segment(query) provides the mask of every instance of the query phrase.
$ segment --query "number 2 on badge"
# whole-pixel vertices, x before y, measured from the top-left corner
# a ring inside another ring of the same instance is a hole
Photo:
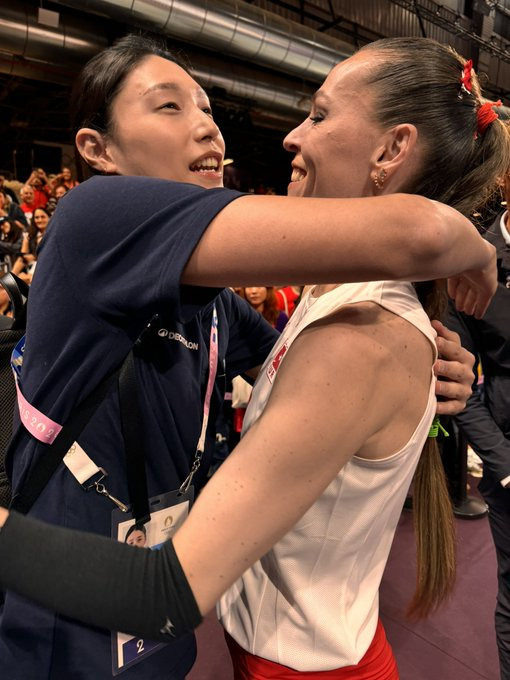
[[[139,639],[136,644],[137,646],[137,653],[139,654],[143,652],[144,650],[144,641],[143,639]]]

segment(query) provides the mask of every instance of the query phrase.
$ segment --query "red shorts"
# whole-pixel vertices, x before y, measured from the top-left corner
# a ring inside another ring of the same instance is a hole
[[[387,640],[383,626],[379,620],[372,643],[364,656],[357,665],[326,671],[298,671],[251,654],[240,647],[234,639],[225,632],[225,636],[232,660],[234,671],[234,680],[293,680],[299,678],[304,678],[322,680],[399,680],[399,675],[392,649]]]

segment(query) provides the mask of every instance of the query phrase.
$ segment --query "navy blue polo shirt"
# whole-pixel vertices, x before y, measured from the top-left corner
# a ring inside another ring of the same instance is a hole
[[[22,391],[29,402],[56,422],[64,423],[74,406],[120,363],[150,321],[154,330],[135,359],[139,399],[142,411],[149,496],[176,489],[187,476],[200,433],[208,371],[209,334],[214,302],[218,312],[219,367],[212,400],[205,458],[196,477],[197,487],[204,482],[214,439],[214,415],[222,401],[224,381],[262,362],[274,342],[276,333],[247,303],[228,290],[180,286],[181,273],[207,225],[224,206],[242,194],[224,189],[207,190],[191,185],[140,177],[95,177],[73,189],[60,201],[43,241],[30,295],[25,355],[21,381]],[[110,633],[54,614],[8,592],[0,619],[0,676],[14,680],[101,680],[112,677]],[[31,510],[31,515],[55,524],[110,535],[111,513],[115,506],[106,498],[92,491],[86,493],[62,463]],[[107,396],[79,438],[79,442],[94,462],[108,471],[107,486],[110,493],[125,502],[129,502],[117,390]],[[195,639],[190,635],[174,642],[121,674],[124,680],[180,680],[187,674],[195,658]],[[15,490],[21,486],[35,460],[48,449],[18,425],[7,464]]]

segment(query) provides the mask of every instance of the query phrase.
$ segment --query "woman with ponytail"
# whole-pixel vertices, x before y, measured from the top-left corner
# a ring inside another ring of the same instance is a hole
[[[196,625],[221,596],[219,611],[233,659],[236,680],[289,678],[397,680],[398,668],[378,617],[378,589],[405,497],[414,475],[419,564],[417,586],[410,610],[414,616],[427,616],[452,592],[455,575],[455,555],[450,506],[442,472],[430,435],[434,435],[436,334],[429,318],[442,310],[443,281],[413,285],[410,271],[406,281],[312,285],[301,301],[260,372],[246,416],[242,441],[204,488],[185,523],[159,551],[141,551],[108,539],[55,528],[12,513],[0,534],[0,579],[8,588],[87,623],[165,642]],[[489,194],[498,176],[510,165],[508,133],[490,106],[483,104],[478,82],[470,64],[446,47],[428,39],[393,39],[374,42],[334,68],[315,96],[309,118],[287,136],[284,145],[294,156],[289,196],[364,199],[375,202],[386,194],[413,193],[450,204],[468,216]],[[474,300],[463,279],[452,279],[449,291],[463,310],[474,310]],[[309,230],[320,239],[316,221],[310,220]],[[345,241],[346,259],[355,251]],[[384,259],[392,257],[392,248],[379,254]]]

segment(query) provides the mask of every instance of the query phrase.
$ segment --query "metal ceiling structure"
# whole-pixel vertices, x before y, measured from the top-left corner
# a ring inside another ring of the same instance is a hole
[[[466,26],[462,19],[461,15],[444,6],[429,0],[390,0],[396,5],[408,11],[416,13],[416,16],[422,21],[425,19],[431,23],[444,29],[454,35],[460,36],[491,55],[507,63],[510,63],[510,53],[507,48],[507,43],[499,37],[494,35],[488,40],[480,36],[469,24]]]
[[[357,47],[380,37],[396,35],[425,35],[450,44],[488,72],[487,92],[497,98],[510,94],[510,53],[504,37],[494,33],[494,17],[507,22],[510,36],[510,13],[504,3],[493,0],[449,0],[440,5],[429,0],[229,0],[0,0],[0,130],[5,144],[0,145],[0,170],[17,170],[13,152],[26,156],[25,165],[36,160],[27,149],[34,140],[55,145],[71,142],[67,122],[67,101],[71,79],[89,57],[130,30],[143,29],[166,35],[175,46],[186,51],[195,74],[209,92],[233,156],[245,156],[254,169],[287,167],[285,156],[277,150],[283,132],[306,114],[310,95],[335,62],[352,54]],[[41,11],[55,21],[53,27],[41,22]]]

